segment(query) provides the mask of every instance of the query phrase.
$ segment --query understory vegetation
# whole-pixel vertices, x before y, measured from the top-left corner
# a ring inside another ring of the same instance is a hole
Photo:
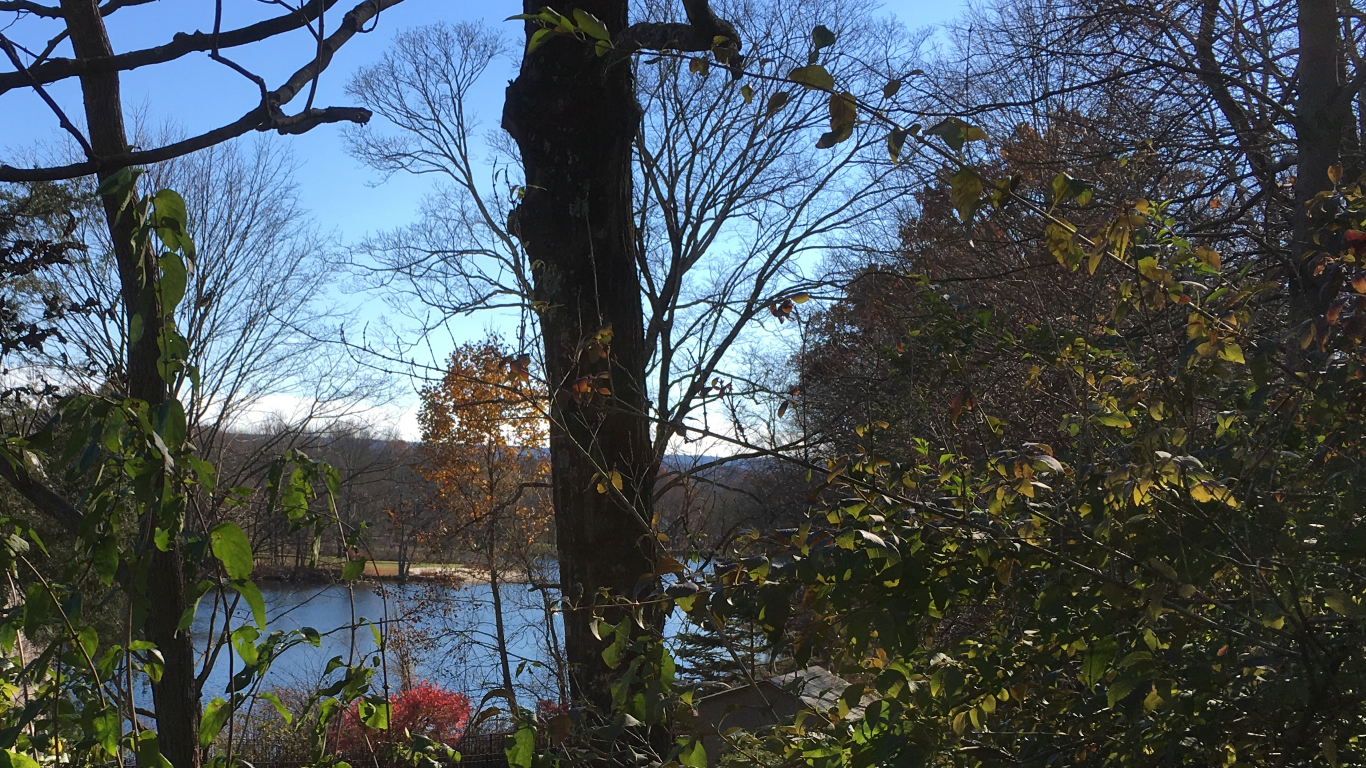
[[[517,14],[524,42],[469,21],[405,30],[345,88],[358,107],[315,107],[318,81],[338,48],[399,0],[365,0],[327,24],[329,1],[286,4],[246,27],[176,35],[168,45],[115,54],[103,18],[138,2],[0,0],[0,16],[59,25],[47,48],[0,28],[0,91],[30,89],[72,140],[67,159],[0,166],[0,593],[0,761],[12,765],[262,766],[692,766],[1340,766],[1366,763],[1366,416],[1366,13],[1347,0],[997,0],[918,33],[848,2],[589,0]],[[414,222],[342,246],[308,222],[289,156],[247,130],[299,133],[340,121],[352,156],[380,173],[440,177]],[[242,119],[189,139],[125,125],[119,74],[196,53],[253,80],[262,98]],[[223,52],[303,29],[308,60],[276,90]],[[480,150],[474,94],[499,56],[521,62],[492,139]],[[302,579],[345,602],[333,627],[286,621],[321,593],[287,606],[271,590]],[[392,309],[393,344],[350,331],[361,322],[331,291],[341,281]],[[420,435],[411,440],[373,424],[376,407],[413,400]],[[474,340],[455,341],[458,320],[478,310],[506,321]],[[74,78],[83,117],[74,123],[48,88]],[[274,395],[308,404],[293,416],[261,416]]]

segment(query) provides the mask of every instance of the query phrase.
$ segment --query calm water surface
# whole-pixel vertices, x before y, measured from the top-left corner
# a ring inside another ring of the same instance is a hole
[[[377,653],[376,630],[389,637],[385,653],[391,688],[397,688],[396,630],[410,640],[413,676],[458,690],[475,691],[499,685],[491,590],[488,585],[367,584],[303,586],[259,581],[267,611],[267,632],[311,628],[321,635],[320,648],[304,643],[289,649],[273,663],[266,677],[266,688],[283,686],[305,688],[316,686],[330,658],[369,664]],[[523,585],[503,585],[504,617],[513,667],[521,667],[516,683],[538,697],[549,691],[550,679],[546,619],[540,596]],[[191,633],[205,663],[204,653],[214,627],[221,632],[225,608],[206,595],[197,612]],[[225,648],[219,653],[204,688],[205,699],[223,695],[233,671],[241,671],[243,663]],[[253,621],[244,601],[238,605],[231,624],[234,628]],[[555,633],[562,636],[557,613]]]

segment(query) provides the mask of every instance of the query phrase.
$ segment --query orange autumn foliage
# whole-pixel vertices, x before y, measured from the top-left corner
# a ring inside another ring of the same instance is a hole
[[[506,550],[527,546],[544,536],[550,527],[550,511],[537,487],[548,481],[547,429],[542,404],[524,376],[519,376],[515,359],[496,336],[458,346],[449,356],[443,380],[422,390],[422,407],[419,414],[424,462],[419,472],[435,486],[443,517],[428,538],[445,542],[460,540],[481,550]]]

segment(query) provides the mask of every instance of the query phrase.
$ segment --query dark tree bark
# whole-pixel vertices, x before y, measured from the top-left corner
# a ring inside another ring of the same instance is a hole
[[[186,606],[183,558],[177,535],[171,535],[168,552],[152,548],[146,579],[146,621],[143,629],[148,640],[156,644],[164,659],[164,676],[152,686],[160,750],[175,768],[195,768],[200,762],[197,734],[201,709],[199,691],[195,682],[193,650],[188,632],[176,630]],[[147,402],[153,411],[166,399],[167,387],[158,368],[158,337],[163,318],[151,280],[145,284],[140,275],[157,275],[157,262],[151,249],[135,249],[132,236],[132,216],[118,216],[124,201],[109,194],[103,201],[119,272],[121,297],[129,324],[125,381],[128,395]],[[118,72],[109,70],[80,76],[90,143],[96,158],[117,156],[129,150],[123,119]],[[95,0],[62,0],[62,7],[76,58],[95,59],[112,56],[112,49]],[[135,318],[142,326],[140,335],[133,333]],[[100,175],[101,182],[118,169],[112,169]]]
[[[654,473],[647,409],[643,315],[636,260],[632,186],[632,146],[640,118],[630,60],[595,56],[592,47],[564,38],[551,40],[523,59],[520,75],[508,87],[502,123],[520,147],[527,193],[514,215],[512,230],[535,263],[535,300],[540,303],[547,377],[553,394],[550,433],[553,494],[565,622],[565,645],[573,696],[601,706],[609,702],[611,673],[600,658],[601,644],[591,634],[592,608],[601,589],[629,597],[642,576],[654,570],[657,545],[650,527]],[[600,18],[615,37],[627,29],[627,0],[580,0],[576,5]],[[609,355],[591,362],[586,343],[608,325],[612,333]],[[618,472],[623,482],[620,493],[606,481],[607,494],[596,491],[604,473]],[[589,392],[574,392],[574,383],[586,379],[592,385]],[[543,2],[525,0],[526,12],[535,13]]]
[[[1350,94],[1339,80],[1345,55],[1335,0],[1298,0],[1298,28],[1300,47],[1297,74],[1298,97],[1295,107],[1298,159],[1298,172],[1296,177],[1292,253],[1297,274],[1292,275],[1292,318],[1315,318],[1323,314],[1335,294],[1333,273],[1319,272],[1312,235],[1312,217],[1307,205],[1318,193],[1334,188],[1327,171],[1340,161],[1344,132],[1350,127],[1352,118]]]

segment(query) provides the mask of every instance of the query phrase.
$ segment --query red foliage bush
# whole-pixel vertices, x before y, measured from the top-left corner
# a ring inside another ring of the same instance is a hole
[[[554,716],[568,712],[568,708],[567,704],[548,699],[539,699],[536,704],[536,711],[537,721],[541,723],[545,723]]]
[[[362,724],[356,703],[348,710],[342,724],[339,745],[343,754],[368,750],[368,745],[394,744],[404,739],[405,730],[414,736],[420,735],[449,746],[454,746],[468,724],[471,712],[471,700],[466,694],[446,690],[426,681],[392,698],[389,728],[386,732],[370,728]]]

